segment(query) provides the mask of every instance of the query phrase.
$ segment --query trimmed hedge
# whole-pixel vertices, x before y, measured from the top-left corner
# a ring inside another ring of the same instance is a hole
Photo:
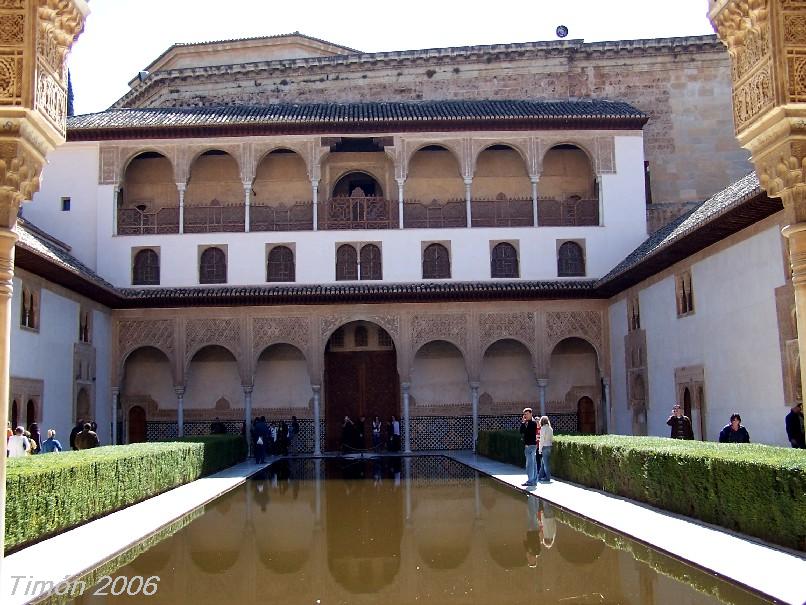
[[[555,436],[552,457],[552,474],[560,478],[622,496],[734,530],[791,548],[806,550],[806,456],[802,450],[753,444],[724,444],[653,437],[606,436]],[[511,430],[479,434],[478,452],[491,458],[520,466],[524,465],[523,448],[519,433]]]
[[[246,455],[246,443],[241,435],[222,435],[190,438],[169,442],[132,444],[8,459],[6,485],[5,547],[7,551],[32,543],[212,473],[243,460]]]

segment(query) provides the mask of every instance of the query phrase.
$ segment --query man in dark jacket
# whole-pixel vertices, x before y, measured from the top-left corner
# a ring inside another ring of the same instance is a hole
[[[806,439],[804,435],[804,419],[802,402],[792,407],[792,408],[785,418],[785,423],[788,440],[793,448],[806,448]]]
[[[671,432],[670,437],[676,439],[693,440],[694,438],[693,431],[690,418],[682,414],[681,406],[677,405],[673,406],[672,414],[667,420],[667,425],[671,427]]]
[[[75,445],[78,450],[91,449],[99,446],[99,440],[97,434],[91,430],[91,423],[85,423],[82,431],[75,436]]]
[[[536,439],[537,429],[537,425],[532,416],[532,408],[525,408],[522,413],[522,421],[519,429],[524,441],[524,450],[526,461],[526,471],[527,479],[523,486],[536,486],[538,477],[536,461],[536,450],[537,444]]]
[[[69,443],[72,450],[77,450],[76,444],[75,440],[77,435],[82,431],[84,423],[82,419],[79,419],[76,424],[72,429],[69,436]]]
[[[723,428],[720,433],[718,439],[720,443],[750,443],[749,434],[745,427],[741,425],[741,416],[737,413],[733,413],[730,418],[730,423]]]

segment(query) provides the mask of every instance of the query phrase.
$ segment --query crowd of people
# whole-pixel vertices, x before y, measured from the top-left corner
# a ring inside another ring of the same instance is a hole
[[[292,416],[290,424],[283,421],[269,423],[264,415],[252,420],[252,445],[256,463],[261,464],[265,462],[267,455],[287,455],[291,452],[295,452],[300,431],[300,426],[296,416]]]
[[[342,422],[341,447],[342,452],[361,452],[369,450],[380,451],[384,445],[389,452],[399,452],[401,448],[401,426],[399,421],[393,414],[388,422],[383,423],[376,414],[368,428],[366,418],[363,414],[355,421],[347,414]],[[366,428],[370,429],[369,434]]]
[[[12,429],[10,421],[7,425],[7,446],[6,453],[9,458],[21,457],[40,454],[57,453],[63,451],[63,446],[57,438],[55,429],[48,429],[46,439],[42,442],[38,423],[31,423],[27,431],[22,425]],[[71,431],[69,438],[69,445],[72,450],[81,450],[94,448],[100,445],[97,433],[97,424],[79,419]]]

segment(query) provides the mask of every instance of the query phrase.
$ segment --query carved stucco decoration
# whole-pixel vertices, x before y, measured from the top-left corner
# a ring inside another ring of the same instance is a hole
[[[615,172],[615,145],[613,136],[598,136],[579,134],[574,134],[570,136],[560,136],[540,137],[539,145],[538,173],[542,173],[543,160],[546,154],[554,147],[558,145],[573,145],[583,150],[588,156],[591,162],[591,167],[595,174],[611,173]]]
[[[122,374],[124,364],[129,355],[137,349],[146,346],[155,348],[163,352],[171,363],[172,371],[176,357],[176,344],[175,321],[170,319],[162,320],[123,320],[118,322],[118,348],[119,370]]]
[[[467,356],[468,324],[470,319],[464,314],[429,314],[427,315],[413,315],[411,325],[411,337],[412,351],[416,353],[421,346],[431,341],[444,340],[457,346],[466,358]]]
[[[274,317],[270,318],[253,318],[253,354],[255,363],[266,348],[274,344],[283,343],[296,346],[307,358],[310,354],[310,339],[308,318],[303,317]]]
[[[271,152],[280,149],[286,149],[296,152],[304,162],[309,179],[318,181],[319,167],[314,168],[313,164],[316,160],[314,156],[314,140],[307,140],[279,138],[252,144],[244,144],[244,181],[253,182],[259,165]]]
[[[320,335],[323,345],[329,338],[336,329],[344,325],[353,321],[365,321],[377,324],[383,328],[389,333],[399,350],[400,344],[400,317],[397,315],[375,315],[355,314],[351,315],[331,315],[320,318]]]
[[[570,337],[578,337],[587,341],[595,348],[601,364],[602,338],[602,314],[597,311],[563,311],[561,312],[550,312],[546,314],[546,327],[547,351],[551,352],[560,341]]]
[[[530,153],[534,150],[530,145],[530,138],[509,138],[505,137],[489,138],[484,138],[475,138],[471,140],[471,173],[475,175],[479,158],[482,152],[494,145],[504,145],[512,148],[520,155],[528,174],[533,176],[535,173],[537,159]]]
[[[181,146],[177,148],[174,170],[175,177],[178,183],[187,183],[190,177],[190,173],[193,163],[203,154],[208,151],[219,150],[227,153],[234,159],[237,165],[239,174],[243,181],[244,175],[244,167],[243,146],[239,144],[235,144],[221,143],[213,141],[200,144]]]
[[[30,146],[20,140],[6,139],[2,138],[7,132],[24,128],[24,122],[14,122],[8,120],[0,126],[1,130],[0,135],[0,226],[11,228],[16,222],[19,206],[23,201],[32,199],[34,193],[39,190],[40,182],[39,176],[43,166],[42,155],[32,150]]]
[[[241,321],[236,318],[219,319],[215,318],[206,318],[204,319],[191,319],[187,321],[185,331],[185,362],[186,366],[197,352],[204,347],[210,345],[217,345],[227,348],[237,360],[241,360]]]
[[[519,341],[527,346],[532,354],[535,343],[535,315],[531,312],[516,312],[512,313],[483,313],[479,315],[479,342],[482,354],[493,342],[507,338],[511,338]]]

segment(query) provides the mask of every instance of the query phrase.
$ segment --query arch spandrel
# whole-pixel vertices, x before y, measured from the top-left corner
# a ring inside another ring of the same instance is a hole
[[[176,322],[172,319],[159,319],[153,320],[133,319],[131,320],[119,320],[117,326],[117,360],[116,369],[117,384],[111,386],[121,386],[123,379],[126,359],[135,351],[140,348],[149,347],[159,350],[165,355],[170,363],[173,380],[178,385],[181,381],[181,373],[178,367]]]
[[[121,182],[125,179],[126,173],[131,163],[144,153],[157,153],[166,159],[170,163],[174,180],[177,181],[176,150],[175,146],[149,145],[144,145],[139,147],[125,147],[119,148],[120,159],[119,170],[119,174]]]
[[[396,356],[398,374],[402,382],[406,382],[403,377],[409,375],[405,363],[406,356],[401,337],[401,318],[397,315],[375,315],[364,313],[352,313],[352,314],[324,316],[320,320],[319,341],[317,355],[311,355],[323,364],[325,350],[330,339],[334,332],[341,327],[352,322],[361,321],[372,323],[384,329],[391,337],[394,345]],[[325,369],[317,364],[315,374],[321,378]]]
[[[582,137],[558,137],[549,139],[540,139],[540,154],[538,160],[538,172],[543,173],[543,166],[546,155],[556,147],[560,145],[569,145],[577,148],[586,155],[590,163],[591,169],[594,174],[600,174],[600,164],[597,151],[597,140],[592,137],[588,138]]]
[[[305,359],[312,385],[319,383],[314,380],[317,375],[313,352],[314,348],[311,339],[310,323],[307,317],[257,317],[252,319],[252,349],[250,373],[253,380],[259,358],[267,349],[275,345],[286,344],[294,347],[300,351]]]
[[[405,173],[402,178],[408,178],[412,159],[415,154],[426,147],[435,146],[443,148],[449,152],[456,161],[460,176],[464,177],[466,174],[464,156],[461,140],[454,140],[424,139],[426,140],[409,141],[405,141],[405,148],[402,159],[405,167]]]
[[[253,182],[256,176],[258,167],[272,152],[280,150],[288,150],[294,152],[301,158],[305,165],[307,174],[309,179],[313,180],[318,178],[318,170],[313,169],[314,157],[311,141],[276,141],[271,143],[257,144],[253,145],[251,151],[251,161],[249,161],[247,167],[249,171],[248,178],[249,182]]]
[[[227,154],[235,161],[238,173],[243,179],[244,169],[244,153],[241,145],[226,144],[222,145],[210,143],[209,144],[190,146],[181,150],[177,154],[177,160],[175,166],[175,174],[177,178],[177,182],[182,182],[188,185],[191,174],[191,169],[194,163],[205,153],[212,151],[221,151]]]
[[[228,350],[235,359],[240,377],[244,385],[251,384],[251,374],[248,367],[249,361],[243,354],[244,350],[243,340],[244,330],[243,320],[237,318],[207,318],[203,319],[188,319],[185,323],[184,342],[185,346],[182,370],[182,378],[186,377],[192,359],[200,350],[208,346],[220,346]]]

